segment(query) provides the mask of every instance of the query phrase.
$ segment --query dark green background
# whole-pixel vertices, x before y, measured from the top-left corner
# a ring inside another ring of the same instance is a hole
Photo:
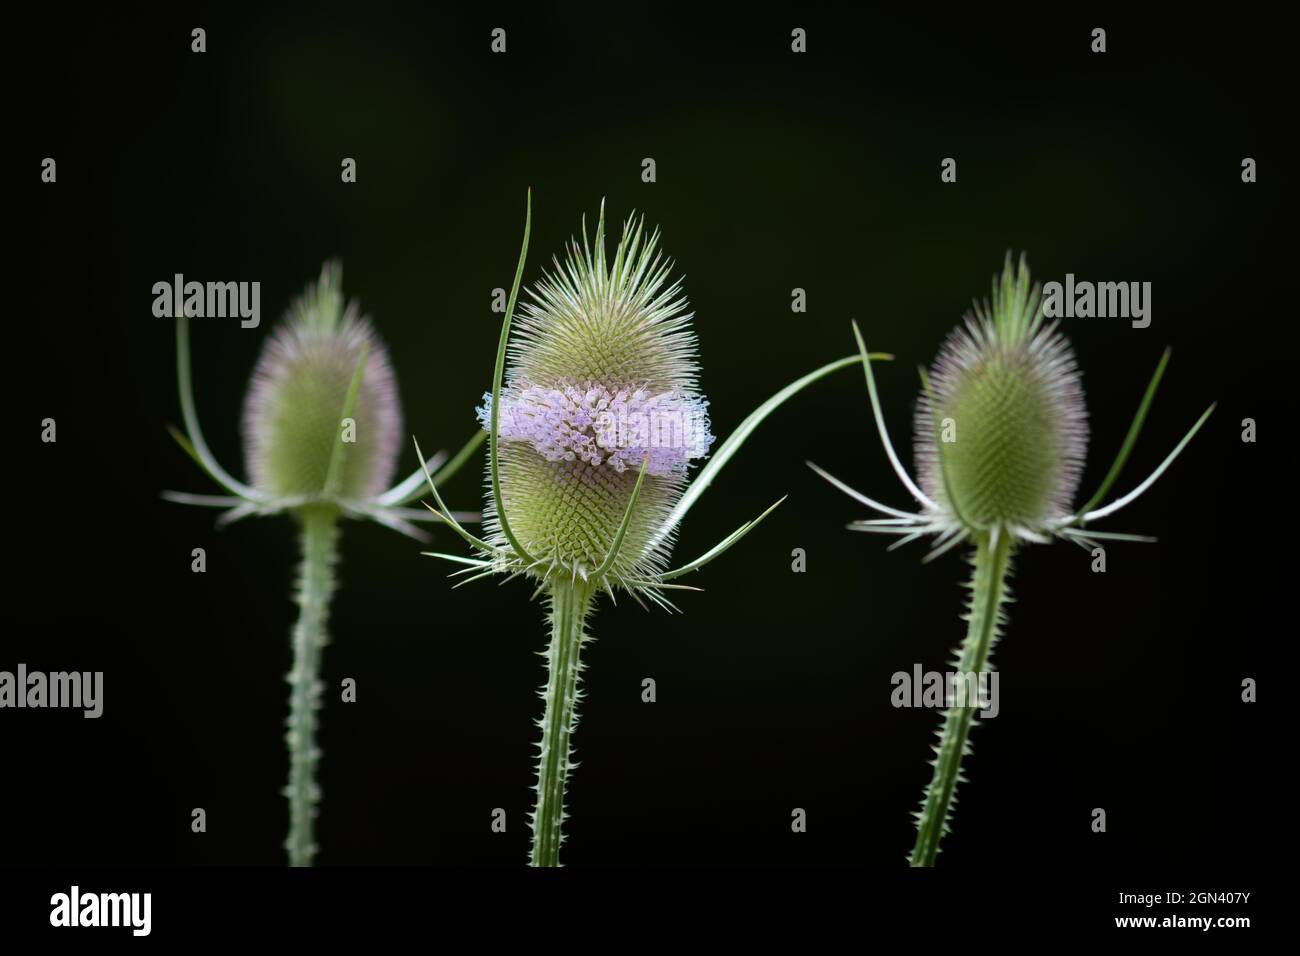
[[[917,375],[1011,249],[1027,250],[1037,277],[1153,282],[1153,324],[1141,331],[1118,319],[1065,322],[1080,359],[1095,437],[1084,493],[1100,482],[1164,346],[1175,347],[1166,382],[1119,492],[1152,469],[1211,399],[1221,404],[1206,429],[1154,492],[1104,527],[1159,535],[1160,544],[1111,547],[1105,576],[1070,545],[1029,548],[1017,560],[1010,629],[998,651],[1003,713],[979,729],[943,865],[958,867],[1207,865],[1222,875],[1265,855],[1276,788],[1266,706],[1239,703],[1241,679],[1259,677],[1264,699],[1283,693],[1265,658],[1292,628],[1279,619],[1286,526],[1282,389],[1294,372],[1274,255],[1283,155],[1272,150],[1274,54],[1258,37],[1197,24],[1154,28],[1108,16],[1109,53],[1088,53],[1091,16],[1045,22],[931,18],[899,26],[870,17],[683,13],[620,5],[598,14],[461,14],[367,4],[230,15],[124,10],[42,21],[17,38],[43,62],[43,81],[19,89],[21,190],[37,203],[35,305],[18,322],[12,473],[24,495],[11,512],[9,606],[21,616],[0,641],[0,667],[105,671],[105,717],[9,710],[1,716],[7,863],[280,862],[294,535],[288,519],[255,520],[214,532],[211,513],[160,502],[161,489],[215,491],[163,431],[178,420],[171,324],[151,316],[151,284],[173,276],[262,282],[263,327],[198,322],[193,336],[199,413],[218,459],[243,476],[238,420],[246,380],[273,319],[332,256],[391,348],[409,430],[427,447],[457,447],[471,434],[500,331],[490,292],[512,278],[527,188],[534,190],[530,283],[603,199],[616,221],[636,208],[661,227],[693,305],[715,432],[722,436],[777,387],[852,349],[849,318],[899,360],[879,373],[888,421],[906,447]],[[808,471],[806,458],[892,505],[907,503],[873,434],[862,376],[847,371],[772,416],[688,518],[677,553],[688,559],[784,493],[791,497],[760,530],[698,577],[679,617],[603,605],[594,621],[565,856],[570,864],[904,864],[938,715],[889,706],[893,671],[943,667],[960,638],[965,566],[956,554],[924,567],[920,543],[898,552],[843,527],[866,513]],[[347,525],[325,681],[358,680],[358,704],[329,691],[323,717],[321,863],[523,864],[526,855],[544,613],[521,582],[450,590],[446,568],[384,528]],[[478,507],[482,469],[470,467],[446,491],[452,507]],[[38,183],[40,157],[58,159],[58,185]],[[57,445],[35,440],[43,417],[58,419]],[[1240,183],[1242,156],[1259,160],[1260,183]],[[794,25],[809,30],[809,54],[788,51]],[[508,29],[508,54],[489,54],[492,27]],[[189,53],[191,27],[207,28],[207,54]],[[940,184],[939,162],[956,157],[959,183]],[[1259,421],[1259,444],[1238,440],[1243,417]],[[340,184],[341,158],[358,160],[359,182]],[[189,572],[191,548],[207,548],[208,573]],[[190,833],[190,808],[207,809],[208,833]],[[790,313],[791,288],[807,289],[808,314]],[[1089,832],[1092,808],[1108,810],[1109,833]],[[808,810],[808,833],[790,833],[791,808]],[[493,807],[507,809],[507,834],[489,832]],[[642,678],[658,681],[658,703],[640,702]],[[794,547],[807,549],[808,573],[790,572]],[[658,182],[640,182],[645,156],[657,160]]]

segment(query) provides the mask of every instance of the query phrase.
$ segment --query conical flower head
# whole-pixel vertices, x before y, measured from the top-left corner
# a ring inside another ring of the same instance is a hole
[[[366,500],[386,488],[394,473],[402,426],[395,377],[383,345],[368,320],[360,316],[357,302],[345,303],[341,287],[341,270],[337,263],[327,263],[318,281],[308,287],[264,346],[247,392],[243,417],[245,452],[251,482],[257,489],[277,497],[322,495],[335,451],[343,443],[335,495],[344,500]],[[342,422],[350,388],[364,350],[366,355],[356,399],[351,411],[352,427]]]
[[[1068,342],[1054,326],[1043,327],[1039,288],[1032,288],[1024,259],[1014,271],[1009,254],[1001,277],[994,279],[991,301],[981,305],[949,336],[932,368],[916,412],[916,458],[923,491],[955,522],[980,529],[995,526],[1034,533],[1068,514],[1085,462],[1088,432],[1080,375]]]
[[[584,225],[582,243],[572,240],[566,258],[532,290],[517,319],[498,416],[499,468],[503,504],[513,534],[540,565],[534,572],[586,575],[601,566],[614,544],[643,465],[645,478],[609,576],[616,581],[642,578],[662,569],[671,547],[671,535],[658,534],[685,488],[689,464],[705,456],[712,442],[705,402],[697,390],[696,340],[690,326],[692,317],[678,281],[668,280],[672,265],[658,251],[658,233],[645,234],[643,220],[627,221],[612,261],[606,257],[603,204],[592,249]],[[490,501],[484,521],[494,543],[505,548],[506,538]],[[490,394],[478,414],[484,428],[491,428]]]

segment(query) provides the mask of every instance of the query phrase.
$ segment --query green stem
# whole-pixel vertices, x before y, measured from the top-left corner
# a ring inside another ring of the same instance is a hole
[[[321,700],[320,664],[322,649],[328,638],[326,629],[329,604],[334,585],[333,570],[336,558],[338,512],[332,506],[310,506],[301,512],[301,559],[296,597],[301,611],[292,634],[293,668],[286,678],[291,686],[287,741],[290,759],[289,780],[285,792],[289,802],[290,828],[285,844],[291,866],[311,866],[317,848],[314,839],[314,821],[320,791],[315,778],[320,752],[316,744],[317,714]]]
[[[948,829],[948,821],[957,784],[960,780],[961,759],[968,751],[968,737],[980,704],[976,699],[954,702],[945,712],[932,780],[926,791],[918,818],[918,834],[909,862],[913,867],[934,866],[941,839]],[[996,528],[977,537],[968,631],[962,647],[958,666],[962,676],[986,673],[991,650],[998,634],[1000,610],[1007,597],[1006,579],[1010,564],[1011,536],[1004,530]]]
[[[563,803],[568,773],[571,767],[571,737],[577,723],[577,703],[580,698],[579,685],[581,647],[585,639],[584,624],[595,591],[589,583],[567,580],[551,583],[551,640],[547,651],[548,681],[542,693],[545,703],[538,767],[537,800],[532,820],[533,836],[530,865],[541,867],[559,866],[559,851],[562,841]]]

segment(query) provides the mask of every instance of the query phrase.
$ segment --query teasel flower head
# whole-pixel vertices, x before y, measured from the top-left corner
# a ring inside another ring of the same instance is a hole
[[[357,302],[344,303],[337,262],[325,266],[318,281],[297,300],[275,333],[266,340],[245,400],[243,420],[246,457],[253,487],[277,497],[324,493],[340,429],[339,412],[346,402],[354,374],[362,364],[352,418],[353,443],[341,465],[337,493],[347,499],[369,499],[385,489],[393,477],[401,434],[401,416],[395,379],[385,349],[368,319],[360,316]]]
[[[950,335],[929,373],[928,386],[918,398],[915,422],[916,459],[921,488],[951,522],[965,520],[978,528],[1000,523],[1018,532],[1043,533],[1069,512],[1085,461],[1088,433],[1081,377],[1068,342],[1054,326],[1043,326],[1037,288],[1031,289],[1023,260],[1017,275],[1008,266],[994,284],[990,304],[976,303],[973,313]]]
[[[324,506],[351,517],[368,518],[420,540],[429,538],[414,523],[440,520],[422,510],[405,507],[421,495],[426,469],[420,468],[390,489],[401,442],[402,420],[396,378],[384,346],[369,319],[362,316],[358,302],[344,299],[340,264],[327,261],[316,281],[308,285],[264,344],[245,398],[241,423],[249,483],[235,480],[212,456],[200,429],[192,389],[188,319],[177,318],[178,377],[185,432],[172,429],[173,437],[228,494],[215,496],[168,492],[163,496],[175,502],[227,509],[217,523],[224,525],[240,518]],[[441,451],[425,464],[443,481],[456,471],[482,441],[476,434],[453,459]]]
[[[537,563],[533,573],[540,577],[555,571],[586,577],[602,565],[612,549],[635,491],[640,490],[613,563],[606,570],[611,580],[643,579],[665,570],[672,535],[657,536],[684,491],[691,466],[704,458],[712,444],[706,401],[697,390],[696,340],[681,283],[670,279],[672,263],[658,252],[659,233],[646,233],[643,220],[628,220],[611,261],[606,255],[603,205],[592,250],[584,227],[582,241],[572,240],[565,259],[532,290],[516,325],[518,336],[511,342],[497,420],[502,501],[515,534]],[[484,519],[490,542],[501,549],[509,544],[496,509],[490,502]],[[491,430],[493,405],[490,392],[477,414],[485,430]]]
[[[1092,548],[1102,537],[1144,541],[1150,538],[1090,531],[1083,526],[1117,511],[1145,492],[1168,468],[1213,411],[1212,404],[1162,464],[1129,494],[1101,507],[1133,447],[1169,358],[1165,351],[1118,456],[1098,491],[1080,508],[1074,502],[1086,460],[1089,433],[1080,372],[1069,344],[1055,323],[1045,324],[1039,287],[1032,284],[1023,255],[1015,268],[1009,252],[1001,275],[994,278],[991,298],[978,303],[943,345],[930,370],[920,372],[922,386],[914,418],[917,482],[904,469],[889,438],[869,362],[864,365],[872,409],[887,457],[904,486],[920,507],[915,513],[886,506],[853,490],[810,463],[817,473],[885,517],[852,523],[855,530],[896,535],[905,543],[932,534],[936,545],[927,560],[994,528],[1016,541],[1043,543],[1057,536]],[[861,351],[866,351],[856,322],[852,325]]]
[[[642,218],[628,217],[611,257],[608,252],[603,202],[592,242],[585,228],[535,287],[515,316],[531,226],[530,193],[523,244],[499,342],[493,386],[476,413],[489,438],[488,500],[484,510],[485,539],[458,530],[479,556],[432,555],[465,565],[472,581],[495,573],[523,574],[539,582],[538,594],[557,581],[577,582],[614,595],[616,587],[672,610],[664,590],[693,588],[667,583],[714,560],[757,525],[780,501],[695,560],[666,570],[679,523],[717,474],[770,412],[809,384],[860,359],[844,359],[803,376],[757,408],[728,439],[715,447],[706,401],[698,387],[697,346],[687,299],[659,247],[658,231],[647,232]],[[434,488],[438,515],[446,512]]]

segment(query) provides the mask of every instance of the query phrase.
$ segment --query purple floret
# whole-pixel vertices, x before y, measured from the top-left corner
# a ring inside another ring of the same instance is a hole
[[[692,460],[706,456],[713,441],[707,411],[707,401],[683,394],[678,388],[655,394],[637,386],[611,389],[595,383],[565,384],[550,388],[522,383],[503,391],[497,432],[502,440],[527,442],[548,461],[583,461],[595,466],[607,466],[618,472],[639,469],[643,460],[648,459],[647,474],[661,476],[684,473]],[[491,394],[477,411],[482,427],[490,428]]]

